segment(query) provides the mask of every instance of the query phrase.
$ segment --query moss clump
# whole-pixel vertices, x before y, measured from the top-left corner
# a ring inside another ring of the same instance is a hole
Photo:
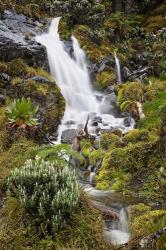
[[[140,129],[134,129],[130,131],[124,136],[124,141],[127,143],[136,143],[141,141],[145,141],[145,142],[149,140],[149,131],[146,129],[138,130]]]
[[[135,218],[131,226],[131,229],[133,233],[133,237],[141,237],[141,238],[149,235],[166,226],[166,211],[164,210],[155,210],[153,211],[149,211],[137,217],[137,215]]]
[[[85,139],[83,140],[82,140],[80,144],[81,150],[82,155],[86,158],[89,158],[90,153],[92,150],[92,145],[90,141]]]
[[[89,153],[89,159],[90,165],[94,166],[95,168],[97,164],[100,160],[101,162],[104,156],[104,152],[100,150],[95,150]]]
[[[101,148],[105,150],[112,149],[113,149],[120,146],[120,138],[119,136],[109,132],[105,132],[107,133],[102,133],[100,139],[100,144]]]
[[[98,88],[100,89],[104,89],[108,87],[108,86],[113,84],[116,81],[116,77],[114,72],[103,71],[103,72],[97,74],[96,79],[97,83],[96,83]]]
[[[119,106],[126,101],[137,101],[142,102],[144,98],[144,89],[142,84],[138,82],[130,82],[120,86],[118,90],[118,106]]]

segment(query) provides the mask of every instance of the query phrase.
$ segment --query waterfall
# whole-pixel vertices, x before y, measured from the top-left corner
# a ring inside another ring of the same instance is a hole
[[[59,17],[53,19],[51,23],[50,27],[47,33],[40,35],[36,37],[36,41],[40,43],[45,46],[47,50],[48,58],[49,63],[51,72],[55,79],[57,84],[61,90],[61,92],[65,99],[66,103],[66,108],[64,116],[59,127],[58,136],[58,142],[60,142],[62,133],[64,130],[73,129],[83,128],[87,118],[88,114],[93,114],[92,120],[97,115],[102,118],[102,123],[99,124],[100,129],[110,129],[111,127],[115,127],[120,129],[125,132],[133,127],[133,124],[127,128],[124,125],[124,118],[116,118],[110,113],[102,113],[102,105],[106,105],[108,104],[103,104],[101,100],[99,101],[96,96],[103,96],[103,94],[95,92],[92,88],[88,70],[87,65],[85,52],[81,49],[79,44],[76,38],[72,35],[73,54],[73,58],[68,54],[65,49],[65,45],[63,41],[61,41],[58,32],[58,27],[60,19]],[[89,131],[95,134],[95,129],[89,126],[88,127]],[[91,123],[91,120],[88,122]]]
[[[115,222],[112,222],[111,228],[110,230],[106,232],[106,237],[111,240],[112,244],[117,245],[119,245],[127,243],[130,239],[130,234],[128,220],[128,215],[126,209],[127,208],[122,208],[119,213],[119,219],[118,224],[115,220]]]
[[[114,52],[115,59],[115,63],[116,69],[117,79],[118,83],[122,83],[122,82],[121,67],[119,58],[117,56],[116,52]]]
[[[123,208],[120,210],[119,217],[119,229],[123,232],[129,233],[127,232],[129,232],[128,217],[127,212],[125,208]]]

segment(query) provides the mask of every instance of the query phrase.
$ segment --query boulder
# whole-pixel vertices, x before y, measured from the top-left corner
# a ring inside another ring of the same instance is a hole
[[[68,130],[64,130],[62,133],[61,138],[61,142],[63,143],[67,143],[72,144],[72,143],[74,139],[77,135],[78,131],[77,129],[66,129]]]
[[[42,45],[38,44],[35,40],[35,36],[42,32],[43,25],[21,14],[19,15],[13,12],[6,10],[2,16],[2,18],[0,21],[0,59],[3,59],[3,61],[9,61],[16,58],[23,58],[30,66],[39,67],[44,67],[45,69],[49,69],[46,50]]]

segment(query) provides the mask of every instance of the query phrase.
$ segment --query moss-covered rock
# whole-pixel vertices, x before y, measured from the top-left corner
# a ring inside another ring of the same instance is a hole
[[[33,104],[39,106],[39,110],[38,115],[40,119],[40,129],[38,133],[37,140],[41,142],[46,141],[46,134],[49,136],[54,133],[54,138],[56,137],[55,134],[57,130],[58,125],[59,125],[64,113],[65,107],[65,101],[63,97],[60,92],[60,90],[56,84],[52,76],[48,72],[41,68],[36,69],[28,66],[22,59],[16,59],[6,63],[1,62],[0,67],[3,68],[4,72],[8,74],[12,77],[11,83],[9,82],[4,86],[0,87],[0,90],[6,94],[7,98],[13,99],[15,98],[30,97]]]
[[[140,130],[138,129],[134,129],[130,131],[124,136],[124,141],[127,143],[136,143],[142,141],[148,141],[149,139],[149,131],[145,129]]]
[[[120,138],[119,136],[115,134],[110,132],[105,132],[107,133],[102,133],[100,139],[100,144],[101,148],[105,150],[112,149],[116,148],[116,147],[120,146]]]
[[[150,201],[152,199],[156,202],[164,204],[164,189],[165,184],[162,183],[159,173],[159,169],[164,162],[164,158],[161,156],[157,150],[157,144],[156,140],[144,142],[134,142],[134,144],[130,143],[126,146],[122,148],[116,148],[107,152],[103,160],[101,169],[99,173],[96,178],[97,182],[97,187],[99,188],[104,186],[110,189],[115,189],[119,191],[123,191],[128,192],[129,190],[136,193],[139,197],[144,198]]]

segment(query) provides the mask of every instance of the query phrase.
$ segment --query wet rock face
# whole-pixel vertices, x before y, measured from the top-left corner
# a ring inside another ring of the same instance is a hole
[[[6,10],[2,16],[2,18],[0,21],[0,59],[4,61],[9,61],[15,58],[23,58],[30,66],[37,67],[43,67],[47,70],[49,68],[48,63],[46,51],[44,47],[39,44],[35,41],[35,36],[41,32],[42,32],[43,25],[37,21],[33,21],[33,20],[23,15],[19,15],[12,12]]]

